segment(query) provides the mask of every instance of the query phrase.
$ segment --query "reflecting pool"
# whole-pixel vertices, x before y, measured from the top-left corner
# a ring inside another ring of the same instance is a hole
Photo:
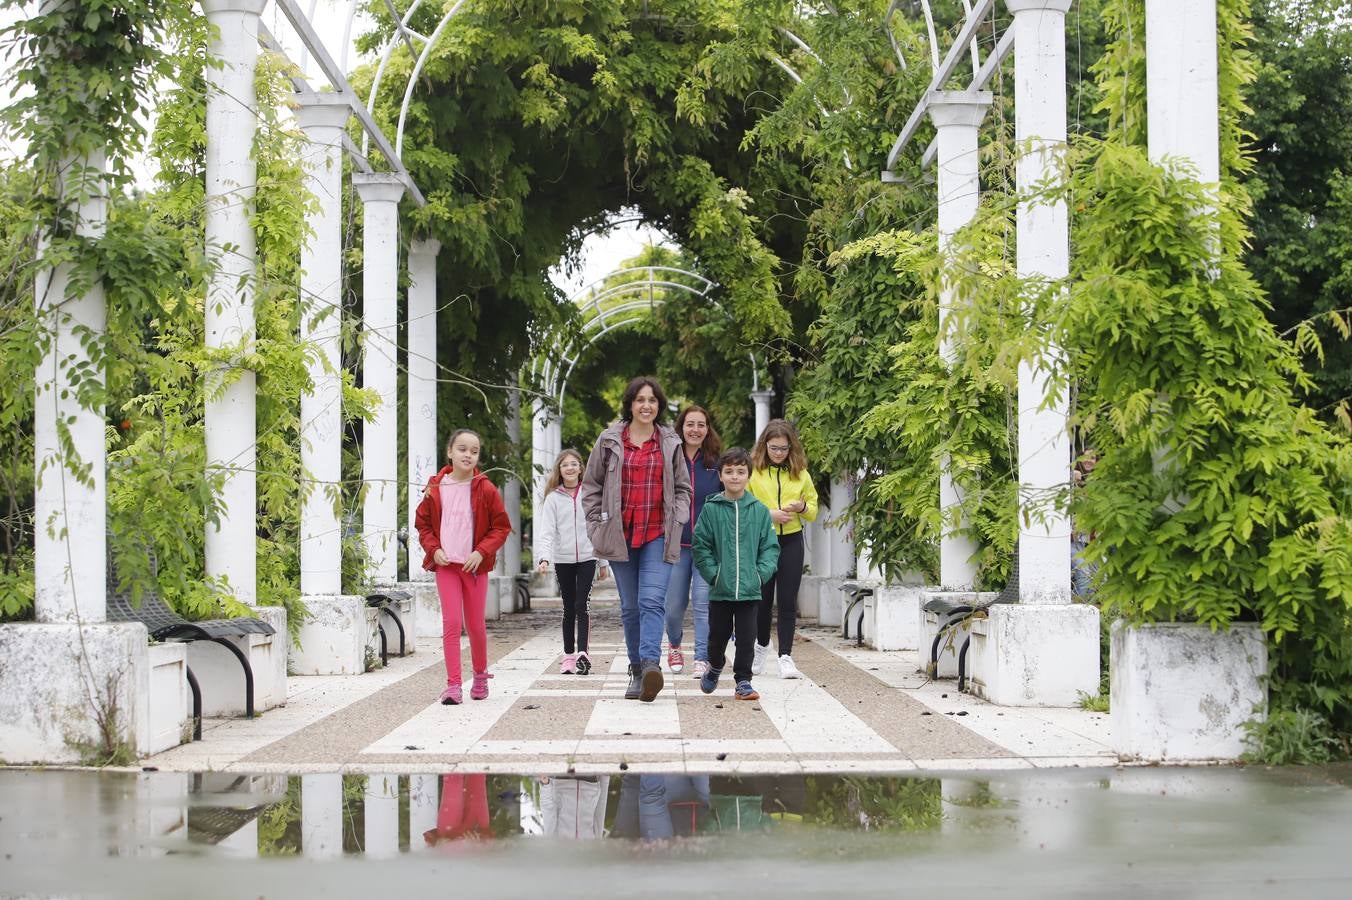
[[[697,776],[633,772],[549,778],[475,773],[408,775],[270,775],[0,771],[0,897],[347,897],[415,891],[417,895],[491,897],[685,895],[905,896],[1352,897],[1352,766],[1319,769],[1188,769],[1054,770],[905,778],[834,775]]]

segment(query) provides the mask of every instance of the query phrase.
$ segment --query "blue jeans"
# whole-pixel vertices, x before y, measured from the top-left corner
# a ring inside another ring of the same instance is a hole
[[[709,586],[694,566],[691,548],[682,548],[679,561],[672,565],[671,577],[666,596],[666,633],[671,647],[681,646],[683,635],[683,622],[687,605],[693,605],[694,639],[694,659],[708,661],[709,611]]]
[[[614,561],[610,563],[620,598],[620,614],[630,663],[636,665],[645,660],[660,661],[662,635],[665,613],[666,596],[672,565],[664,561],[664,537],[659,537],[638,548],[629,548],[629,558],[624,561]]]
[[[662,775],[629,775],[622,776],[619,802],[611,834],[621,837],[638,837],[646,840],[667,839],[679,834],[685,836],[695,833],[701,818],[707,815],[710,805],[710,776]]]

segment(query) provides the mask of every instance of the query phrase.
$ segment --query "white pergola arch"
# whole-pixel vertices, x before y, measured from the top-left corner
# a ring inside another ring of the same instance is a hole
[[[635,266],[616,270],[584,286],[571,300],[584,320],[579,327],[563,336],[553,329],[539,336],[527,380],[536,391],[532,406],[532,511],[537,516],[544,499],[543,490],[549,471],[562,447],[561,432],[563,403],[568,380],[583,354],[605,335],[643,320],[657,307],[667,302],[668,291],[706,300],[712,307],[727,313],[713,296],[719,285],[711,279],[691,270],[668,266]],[[757,434],[768,418],[772,392],[760,389],[758,364],[754,354],[749,354],[752,376],[752,398],[756,405]],[[636,274],[644,277],[619,283],[615,279]],[[540,548],[533,535],[536,559]]]

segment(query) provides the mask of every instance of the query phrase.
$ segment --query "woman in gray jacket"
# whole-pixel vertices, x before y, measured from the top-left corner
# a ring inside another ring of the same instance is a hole
[[[581,500],[586,516],[588,533],[596,556],[611,563],[621,601],[621,618],[629,660],[629,683],[624,697],[649,702],[661,691],[664,682],[659,662],[664,625],[666,592],[673,562],[679,557],[681,530],[689,515],[692,484],[682,458],[682,438],[672,429],[660,424],[668,403],[658,383],[650,377],[637,377],[628,384],[621,401],[620,420],[601,432],[589,457],[582,484]]]

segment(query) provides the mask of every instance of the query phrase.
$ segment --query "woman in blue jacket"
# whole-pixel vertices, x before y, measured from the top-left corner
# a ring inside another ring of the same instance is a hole
[[[696,405],[689,405],[681,411],[676,421],[676,430],[683,440],[683,454],[693,489],[690,515],[682,532],[680,558],[673,566],[666,597],[666,628],[669,646],[668,666],[676,675],[684,670],[683,629],[686,607],[691,606],[694,626],[694,677],[699,680],[708,668],[709,587],[692,563],[692,530],[707,497],[722,490],[716,463],[722,450],[721,439],[711,422],[707,411]]]

